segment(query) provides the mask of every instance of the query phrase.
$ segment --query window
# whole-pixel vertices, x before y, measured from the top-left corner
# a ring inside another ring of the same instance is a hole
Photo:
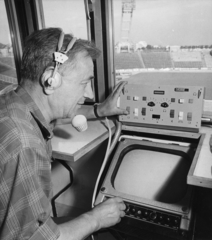
[[[52,0],[42,0],[43,6],[44,24],[42,24],[46,27],[57,27],[62,28],[65,33],[69,33],[74,35],[75,37],[94,41],[97,47],[102,51],[102,44],[101,7],[101,1],[99,0],[94,1],[86,0],[62,0],[58,1]],[[94,66],[95,75],[95,79],[92,84],[95,95],[94,100],[87,100],[87,102],[102,102],[105,98],[105,87],[103,55],[101,55],[95,63]]]
[[[8,21],[7,14],[5,6],[5,2],[2,0],[0,0],[0,33],[1,31],[0,40],[0,90],[6,86],[7,85],[13,83],[17,83],[17,78],[16,67],[14,57],[14,51],[11,39],[10,31]]]
[[[129,0],[113,0],[114,39],[114,47],[115,51],[114,56],[116,81],[128,78],[135,74],[148,72],[158,72],[162,71],[169,72],[211,72],[212,70],[212,1],[210,0]]]
[[[87,29],[86,18],[84,3],[84,0],[68,0],[70,1],[64,0],[57,1],[51,0],[43,0],[43,8],[45,23],[45,27],[58,27],[62,28],[65,33],[69,33],[72,34],[78,38],[87,39],[88,39]]]

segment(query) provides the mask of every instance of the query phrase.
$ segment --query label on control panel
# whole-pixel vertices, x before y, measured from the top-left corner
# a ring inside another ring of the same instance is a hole
[[[127,124],[139,126],[152,127],[160,127],[169,129],[182,128],[182,129],[186,128],[190,131],[198,131],[201,125],[201,120],[203,105],[204,87],[198,86],[189,86],[181,87],[173,85],[155,86],[157,85],[149,85],[127,84],[122,92],[120,96],[120,100],[119,104],[120,108],[126,109],[129,114],[125,115],[119,116],[119,120]]]

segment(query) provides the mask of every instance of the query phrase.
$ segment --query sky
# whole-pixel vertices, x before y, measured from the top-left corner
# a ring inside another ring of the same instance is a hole
[[[149,44],[154,45],[201,45],[212,44],[212,0],[136,0],[135,10],[133,12],[131,23],[131,29],[129,37],[129,40],[135,43],[141,41],[145,41]],[[114,20],[115,38],[115,42],[121,41],[121,0],[114,0]]]
[[[149,44],[154,45],[160,45],[164,46],[169,45],[212,45],[212,0],[135,0],[136,5],[132,15],[129,39],[132,43],[136,43],[140,41],[145,41]],[[46,27],[61,27],[66,33],[70,33],[70,32],[79,38],[87,38],[85,15],[84,4],[84,0],[43,0],[44,13],[45,17]],[[4,5],[4,1],[0,0],[0,42],[6,44],[11,42],[9,38],[10,35],[7,20],[6,11]],[[121,32],[122,0],[113,0],[114,18],[114,23],[115,43],[121,41]]]

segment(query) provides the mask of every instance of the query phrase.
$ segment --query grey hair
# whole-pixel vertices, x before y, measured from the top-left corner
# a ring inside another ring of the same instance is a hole
[[[20,84],[24,84],[25,81],[30,81],[33,83],[39,82],[42,75],[46,68],[51,66],[55,67],[55,63],[53,57],[54,52],[56,51],[60,35],[62,30],[59,28],[48,28],[39,30],[32,33],[26,40],[25,48],[24,48],[22,60],[21,65],[21,80]],[[77,53],[83,52],[87,55],[84,55],[90,57],[94,60],[98,58],[101,52],[95,45],[95,44],[87,40],[77,39],[72,48],[67,52],[68,60],[63,64],[65,69],[67,64],[74,66]],[[73,38],[72,34],[65,34],[63,44],[61,51],[65,51],[68,45]]]

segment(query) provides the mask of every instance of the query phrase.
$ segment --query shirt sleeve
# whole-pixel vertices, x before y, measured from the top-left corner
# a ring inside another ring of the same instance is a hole
[[[45,153],[38,149],[26,148],[19,150],[21,148],[14,146],[15,142],[13,145],[12,155],[9,155],[10,151],[1,151],[0,158],[4,153],[4,159],[0,161],[0,224],[1,228],[0,239],[21,240],[29,239],[32,240],[44,240],[42,239],[54,240],[58,238],[60,234],[58,227],[51,218],[51,213],[52,209],[50,200],[51,200],[52,193],[51,172],[50,163],[47,159]]]
[[[59,235],[59,231],[58,227],[51,218],[50,216],[43,225],[41,225],[29,240],[38,240],[43,239],[54,240],[58,238],[60,234]]]

